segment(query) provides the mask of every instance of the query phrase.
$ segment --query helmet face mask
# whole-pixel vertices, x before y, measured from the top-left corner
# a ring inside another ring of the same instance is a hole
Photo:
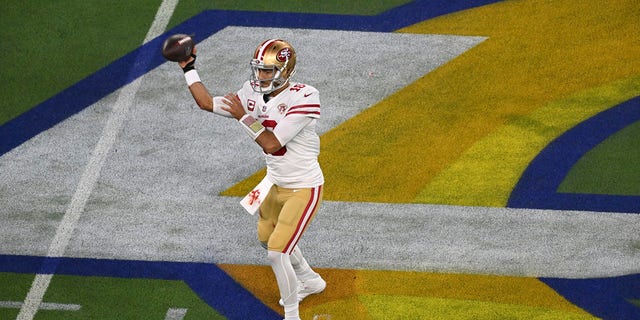
[[[288,80],[282,77],[282,72],[277,66],[273,65],[263,65],[256,59],[251,60],[251,70],[252,68],[251,81],[252,87],[255,91],[263,94],[267,94],[272,92],[282,87]],[[267,77],[264,75],[269,75],[270,73],[271,77]]]
[[[251,69],[251,73],[250,82],[254,91],[263,94],[269,94],[287,85],[291,76],[295,73],[296,56],[293,47],[285,41],[277,39],[271,39],[264,42],[256,48],[253,58],[250,63]]]

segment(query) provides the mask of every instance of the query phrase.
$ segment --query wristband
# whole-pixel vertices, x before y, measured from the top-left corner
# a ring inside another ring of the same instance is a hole
[[[195,69],[196,54],[192,54],[189,56],[193,58],[193,59],[185,65],[186,66],[182,68],[184,73],[188,73],[187,72]]]
[[[249,114],[245,114],[242,118],[238,120],[238,121],[253,140],[257,139],[257,138],[260,134],[266,130],[264,126],[253,117]]]
[[[196,69],[188,71],[184,74],[187,85],[190,86],[194,83],[197,82],[201,82],[201,80]]]

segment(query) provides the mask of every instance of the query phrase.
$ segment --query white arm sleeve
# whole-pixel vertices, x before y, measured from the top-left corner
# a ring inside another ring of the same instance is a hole
[[[285,117],[283,121],[276,126],[273,131],[274,134],[282,146],[284,146],[306,126],[310,123],[316,119],[308,117],[300,117],[302,116],[293,117]]]
[[[231,118],[232,117],[231,113],[222,109],[222,106],[227,106],[227,104],[223,101],[225,101],[224,97],[220,96],[217,96],[213,97],[213,113],[217,114],[222,116]]]

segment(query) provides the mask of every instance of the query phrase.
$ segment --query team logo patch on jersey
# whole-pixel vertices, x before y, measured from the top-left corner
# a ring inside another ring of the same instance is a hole
[[[284,114],[286,111],[288,107],[284,104],[280,104],[279,106],[278,104],[278,110],[280,114]]]
[[[255,101],[251,99],[248,99],[247,102],[247,107],[249,111],[254,111],[255,107]]]

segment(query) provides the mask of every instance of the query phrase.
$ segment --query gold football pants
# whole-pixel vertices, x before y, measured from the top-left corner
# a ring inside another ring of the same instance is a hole
[[[314,217],[322,201],[322,187],[294,189],[284,188],[274,185],[260,206],[258,225],[258,237],[259,241],[268,246],[268,250],[290,254],[300,239],[302,235]]]

